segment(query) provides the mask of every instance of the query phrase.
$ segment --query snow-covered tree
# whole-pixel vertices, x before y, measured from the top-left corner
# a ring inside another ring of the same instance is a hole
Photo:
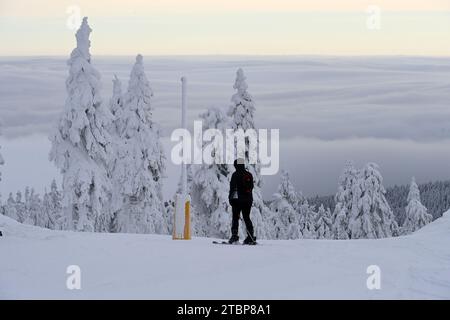
[[[4,165],[4,163],[5,163],[1,153],[0,154],[0,166]],[[0,172],[0,181],[2,180],[1,171]],[[0,148],[1,150],[1,145]],[[0,132],[1,134],[1,130]]]
[[[233,87],[237,92],[232,96],[231,100],[232,104],[229,109],[228,114],[232,119],[232,122],[235,129],[240,128],[244,130],[251,129],[255,129],[254,116],[256,109],[253,100],[252,96],[247,92],[248,86],[246,82],[246,77],[244,74],[243,69],[240,68],[237,70],[235,83]]]
[[[39,213],[39,200],[36,194],[35,193],[34,189],[27,186],[25,189],[24,196],[24,216],[23,223],[26,224],[32,225],[36,225],[37,217]]]
[[[248,87],[243,70],[240,67],[237,71],[235,83],[233,88],[237,91],[231,98],[232,104],[229,109],[228,116],[231,117],[231,128],[235,130],[241,129],[245,130],[250,129],[256,129],[254,121],[254,114],[256,109],[252,97],[247,91]],[[263,202],[261,189],[262,187],[262,181],[260,177],[260,166],[259,162],[255,164],[249,164],[248,152],[249,143],[249,139],[246,137],[246,147],[247,149],[245,154],[247,166],[247,170],[252,174],[254,179],[253,200],[253,205],[251,215],[255,229],[255,236],[261,238],[267,238],[274,237],[270,230],[266,226],[267,220],[270,219],[271,215],[269,208]]]
[[[25,207],[27,211],[27,218],[24,223],[36,226],[49,228],[49,218],[46,212],[43,210],[42,201],[40,197],[32,187],[28,194],[28,197],[26,192],[26,198]]]
[[[313,209],[308,203],[309,202],[305,201],[299,206],[299,228],[301,233],[301,237],[305,239],[314,239],[317,237],[316,230],[316,213]]]
[[[361,170],[357,184],[361,192],[357,205],[353,205],[349,222],[349,236],[351,239],[370,238],[378,238],[389,237],[398,235],[398,226],[392,211],[385,197],[385,190],[382,183],[383,179],[379,171],[378,165],[374,163],[369,163]]]
[[[109,102],[109,106],[111,113],[114,116],[110,125],[109,132],[114,142],[118,142],[119,135],[124,130],[126,123],[125,124],[126,119],[124,107],[124,95],[122,91],[122,83],[115,74],[113,81],[113,92]],[[114,168],[114,160],[111,164],[111,168]],[[118,146],[114,146],[114,150],[116,150]]]
[[[0,213],[6,214],[4,213],[4,209],[2,205],[2,196],[0,193]],[[1,166],[5,164],[5,161],[2,156],[1,151],[0,153],[0,167],[1,169]],[[2,172],[0,169],[0,182],[2,181]],[[1,133],[1,121],[0,123],[0,135]],[[0,145],[0,149],[2,148]]]
[[[121,119],[124,123],[123,128],[119,128],[115,163],[112,178],[115,185],[120,187],[119,192],[115,197],[117,212],[114,218],[114,229],[118,232],[145,233],[168,233],[168,227],[164,218],[164,211],[162,193],[162,180],[165,169],[165,157],[160,138],[160,129],[152,119],[152,112],[151,99],[153,95],[149,82],[144,72],[143,59],[142,55],[137,55],[136,60],[131,73],[127,92],[124,97]]]
[[[20,220],[19,216],[17,212],[16,202],[14,198],[12,193],[9,193],[9,196],[4,207],[4,214],[9,217],[17,221],[21,221]]]
[[[117,153],[120,148],[120,133],[125,129],[125,123],[124,96],[122,90],[122,83],[115,74],[114,76],[113,83],[113,91],[109,103],[109,108],[113,117],[108,130],[112,140],[112,149],[113,155],[109,158],[112,160],[108,163],[107,172],[108,178],[112,181],[111,198],[109,202],[110,207],[109,208],[113,222],[111,224],[111,231],[116,231],[117,224],[118,220],[116,218],[120,209],[122,208],[123,202],[123,197],[121,193],[122,186],[114,182],[114,172],[116,168],[117,160]]]
[[[203,143],[203,150],[207,150],[211,153],[211,157],[214,161],[210,164],[205,163],[195,166],[190,189],[191,191],[192,202],[196,209],[195,226],[196,235],[203,236],[208,236],[220,238],[226,238],[230,236],[231,216],[231,209],[228,202],[228,191],[229,185],[230,169],[228,165],[221,163],[220,159],[223,154],[223,150],[219,149],[216,143],[217,136],[210,141]],[[212,107],[200,115],[202,122],[203,130],[214,129],[223,136],[228,125],[228,119],[222,110],[218,108]]]
[[[68,62],[69,68],[69,75],[66,81],[67,98],[65,108],[55,132],[51,136],[52,146],[49,157],[61,171],[63,178],[63,205],[68,222],[71,228],[81,231],[110,231],[111,216],[108,203],[111,197],[111,185],[107,172],[111,154],[111,140],[107,130],[110,125],[112,118],[110,111],[103,106],[100,95],[100,75],[91,63],[90,46],[89,36],[92,30],[89,26],[86,18],[84,18],[80,27],[76,34],[77,46],[72,52]]]
[[[280,183],[277,190],[277,193],[281,195],[293,208],[294,209],[298,209],[300,203],[302,202],[303,198],[302,194],[296,191],[294,186],[291,181],[288,172],[284,170],[282,170],[280,177]]]
[[[23,199],[21,191],[19,191],[16,193],[16,197],[14,202],[15,208],[15,212],[17,216],[18,219],[16,220],[22,223],[26,220],[26,211],[25,204],[23,201]]]
[[[275,239],[297,239],[301,237],[298,208],[299,210],[300,196],[296,191],[291,181],[290,180],[288,172],[282,170],[281,174],[280,183],[272,201],[270,207],[272,212],[272,216],[269,223],[269,227],[273,229],[272,234]]]
[[[25,187],[24,195],[23,210],[22,219],[22,223],[32,225],[34,225],[34,221],[33,217],[30,216],[31,210],[30,211],[31,205],[32,192],[33,194],[34,192],[29,186]],[[21,202],[17,201],[17,205]]]
[[[332,221],[331,212],[329,208],[325,209],[323,205],[321,205],[318,210],[316,218],[316,223],[315,225],[316,235],[318,239],[331,239],[332,237]]]
[[[443,213],[450,209],[450,181],[436,181],[419,185],[419,189],[421,193],[421,201],[424,206],[428,209],[428,213],[432,215],[434,219],[441,217]],[[407,189],[404,206],[408,205],[407,204],[406,198],[408,191],[409,187],[405,189]],[[405,210],[405,208],[402,209]]]
[[[110,100],[110,110],[113,115],[113,116],[118,116],[114,120],[121,120],[121,117],[116,115],[122,110],[123,106],[123,101],[122,84],[121,82],[116,75],[114,75],[113,84],[113,92],[112,96]]]
[[[411,233],[421,228],[432,221],[432,215],[428,214],[427,209],[421,202],[420,193],[419,189],[415,181],[415,179],[413,176],[410,186],[410,188],[407,200],[408,204],[406,207],[406,217],[401,231],[405,234]]]
[[[359,191],[356,183],[358,180],[358,172],[351,161],[348,161],[339,179],[338,190],[335,199],[335,208],[332,219],[333,223],[332,228],[333,237],[336,239],[348,239],[349,236],[348,231],[348,225],[353,206],[359,197]]]
[[[56,181],[53,178],[51,185],[50,192],[44,194],[43,205],[43,210],[48,217],[48,223],[45,227],[52,229],[59,230],[63,230],[67,228],[65,218],[63,214],[62,207],[62,197],[60,192],[58,189]]]
[[[417,185],[420,191],[421,201],[423,205],[427,208],[429,214],[433,215],[433,220],[438,218],[450,208],[450,197],[448,196],[450,193],[450,181],[433,181]],[[386,198],[390,206],[394,213],[396,220],[399,225],[403,225],[406,215],[407,198],[408,196],[410,185],[397,185],[386,188]],[[334,196],[315,196],[311,198],[308,198],[309,203],[319,207],[322,203],[326,208],[330,208],[333,213],[335,206],[335,201]]]

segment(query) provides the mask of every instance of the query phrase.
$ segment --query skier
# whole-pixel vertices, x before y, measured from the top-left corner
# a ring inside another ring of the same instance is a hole
[[[234,166],[236,170],[231,177],[229,195],[229,202],[232,207],[232,224],[231,229],[232,235],[229,241],[230,244],[238,243],[239,239],[238,233],[240,214],[242,212],[247,231],[247,236],[243,243],[246,244],[256,244],[256,239],[254,235],[254,230],[250,215],[253,200],[252,193],[254,183],[252,174],[245,169],[244,159],[238,159],[234,161]]]

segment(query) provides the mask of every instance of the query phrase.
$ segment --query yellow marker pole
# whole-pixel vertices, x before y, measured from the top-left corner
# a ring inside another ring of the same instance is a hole
[[[185,240],[189,240],[191,239],[190,230],[190,201],[186,201],[185,204],[185,221],[184,238]]]
[[[173,240],[191,240],[190,219],[190,197],[187,191],[187,174],[185,158],[184,158],[182,163],[181,172],[181,192],[176,195],[176,199],[174,216],[173,233]],[[182,119],[181,124],[183,129],[186,129],[186,91],[187,81],[185,77],[181,77],[182,87]],[[188,151],[183,149],[183,153]]]
[[[177,194],[176,196],[174,217],[173,226],[173,232],[172,234],[173,240],[191,240],[190,211],[190,196],[188,195]]]

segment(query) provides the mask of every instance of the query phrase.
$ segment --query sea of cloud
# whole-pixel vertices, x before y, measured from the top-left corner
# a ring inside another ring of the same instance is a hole
[[[256,121],[258,128],[280,128],[280,167],[289,171],[295,184],[306,195],[335,193],[338,176],[346,160],[352,159],[360,166],[369,161],[376,161],[380,166],[387,185],[408,183],[413,174],[419,182],[450,178],[450,58],[406,57],[257,57],[253,56],[233,57],[220,56],[190,57],[144,57],[146,71],[154,92],[154,118],[163,128],[165,150],[168,154],[172,145],[168,138],[172,130],[180,125],[180,77],[188,77],[188,122],[190,126],[208,106],[228,108],[232,94],[236,69],[241,66],[246,74],[250,92],[256,103]],[[1,151],[7,163],[1,168],[0,192],[4,195],[30,185],[42,193],[53,177],[59,179],[57,171],[48,160],[49,142],[47,137],[64,106],[67,71],[66,57],[2,57],[0,61],[0,117],[2,124]],[[92,61],[102,75],[102,93],[106,104],[112,91],[112,79],[115,74],[121,79],[126,90],[129,73],[134,62],[134,57],[93,57]],[[179,167],[169,163],[164,192],[167,198],[174,192],[178,178]],[[264,193],[267,198],[276,190],[278,176],[265,177]]]

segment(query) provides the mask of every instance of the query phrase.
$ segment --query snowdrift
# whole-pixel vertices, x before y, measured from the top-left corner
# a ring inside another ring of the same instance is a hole
[[[21,224],[0,214],[0,230],[4,233],[0,240],[0,299],[47,298],[72,299],[90,298],[185,299],[303,299],[314,298],[399,299],[450,299],[450,210],[440,218],[413,234],[403,237],[375,240],[300,240],[286,241],[282,240],[264,241],[258,246],[219,246],[211,244],[212,239],[196,238],[190,241],[172,241],[170,236],[148,235],[83,233],[48,230]],[[70,290],[66,288],[67,268],[72,264],[81,268],[81,290]],[[381,288],[372,290],[367,289],[367,266],[376,265],[380,268]]]

